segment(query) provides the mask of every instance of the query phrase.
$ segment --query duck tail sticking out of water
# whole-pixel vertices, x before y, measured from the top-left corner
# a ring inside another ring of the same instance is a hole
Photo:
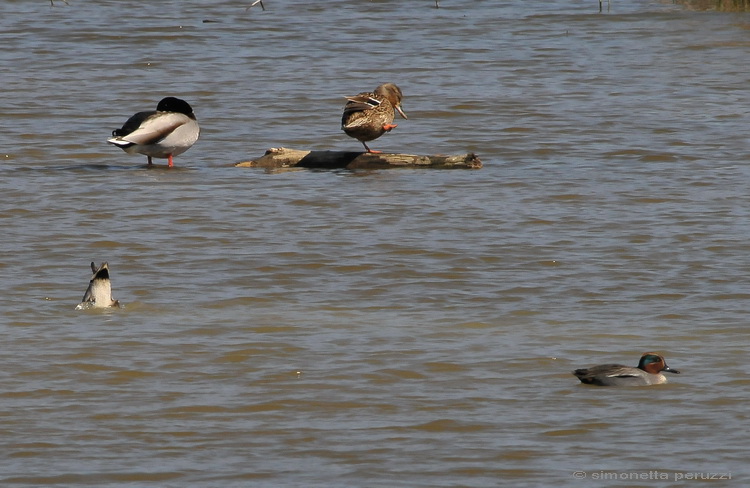
[[[88,287],[83,297],[81,303],[75,308],[78,310],[89,308],[97,308],[120,307],[119,301],[112,298],[111,283],[109,273],[108,263],[104,262],[97,268],[94,262],[91,262],[91,267],[93,274]]]

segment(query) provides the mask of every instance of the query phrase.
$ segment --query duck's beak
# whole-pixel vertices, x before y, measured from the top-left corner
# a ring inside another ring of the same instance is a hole
[[[408,118],[402,109],[400,105],[399,105],[395,107],[398,112],[404,119],[408,119]]]
[[[680,371],[676,370],[671,368],[665,364],[664,369],[662,369],[662,372],[668,372],[676,374],[680,374]]]

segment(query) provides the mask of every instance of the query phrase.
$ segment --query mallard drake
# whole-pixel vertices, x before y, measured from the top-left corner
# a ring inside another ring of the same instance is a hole
[[[166,97],[159,102],[155,111],[147,111],[137,113],[128,119],[122,127],[112,132],[113,137],[106,141],[121,148],[128,154],[142,154],[148,156],[148,164],[152,165],[152,157],[161,158],[167,158],[169,167],[173,167],[173,156],[181,154],[188,150],[198,139],[200,131],[196,118],[191,107],[186,101],[173,97]]]
[[[644,353],[641,358],[637,367],[630,367],[617,364],[606,364],[584,369],[577,369],[573,373],[582,383],[603,386],[643,386],[666,383],[667,379],[661,372],[667,372],[679,374],[680,372],[669,367],[662,356],[656,353]]]
[[[348,101],[344,108],[341,128],[347,135],[360,141],[368,153],[378,153],[382,151],[372,151],[365,142],[376,139],[397,126],[393,122],[395,115],[394,108],[404,119],[408,119],[401,107],[401,101],[403,97],[401,90],[398,86],[392,83],[386,83],[379,86],[372,92],[364,92],[354,96],[346,97]]]
[[[119,301],[112,298],[111,283],[109,273],[108,263],[104,262],[97,268],[94,262],[91,262],[91,267],[93,274],[88,287],[83,297],[81,302],[75,309],[96,308],[120,307]]]

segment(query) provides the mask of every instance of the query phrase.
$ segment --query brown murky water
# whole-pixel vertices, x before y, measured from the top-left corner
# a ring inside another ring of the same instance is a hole
[[[712,486],[740,486],[747,477],[748,338],[750,227],[747,57],[750,46],[748,16],[684,11],[669,1],[616,1],[600,15],[596,0],[535,2],[459,0],[427,1],[266,1],[267,12],[238,1],[57,2],[9,0],[0,5],[2,81],[0,130],[3,311],[0,323],[0,479],[4,486],[283,486],[369,487],[504,486],[686,486],[688,476],[732,475]],[[338,130],[343,97],[385,81],[400,84],[409,120],[371,145],[375,149],[427,154],[477,152],[486,165],[479,171],[269,172],[231,167],[274,146],[347,150],[361,147]],[[136,111],[150,109],[166,94],[188,99],[202,124],[202,138],[168,170],[105,144],[110,132]],[[571,369],[605,362],[636,363],[641,352],[659,350],[681,374],[662,387],[620,390],[584,387],[570,373]],[[120,311],[74,311],[89,281],[89,261],[110,262],[115,297],[126,305]]]

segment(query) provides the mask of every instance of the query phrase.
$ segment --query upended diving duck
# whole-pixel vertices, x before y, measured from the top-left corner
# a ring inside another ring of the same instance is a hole
[[[97,308],[120,307],[119,301],[112,298],[111,283],[109,273],[108,263],[104,262],[97,268],[94,262],[91,262],[91,267],[93,274],[88,287],[83,297],[81,302],[75,309],[80,310],[90,308]]]
[[[630,367],[617,364],[607,364],[576,370],[572,373],[583,383],[600,386],[644,386],[667,383],[667,379],[661,372],[668,372],[676,374],[681,372],[669,367],[662,356],[656,353],[644,353],[641,358],[637,367]]]
[[[188,150],[197,140],[201,131],[192,108],[185,100],[173,97],[166,97],[159,102],[155,111],[146,111],[137,113],[128,119],[122,127],[112,132],[113,137],[106,141],[119,147],[129,154],[140,154],[148,156],[148,165],[152,165],[152,158],[168,158],[168,167],[173,167],[173,156],[181,154]]]
[[[347,135],[360,141],[368,153],[379,153],[382,151],[372,151],[365,142],[374,140],[398,126],[393,122],[396,110],[404,119],[408,119],[401,106],[403,95],[400,88],[392,82],[379,85],[373,92],[364,92],[354,96],[346,97],[348,101],[344,108],[341,128]]]

